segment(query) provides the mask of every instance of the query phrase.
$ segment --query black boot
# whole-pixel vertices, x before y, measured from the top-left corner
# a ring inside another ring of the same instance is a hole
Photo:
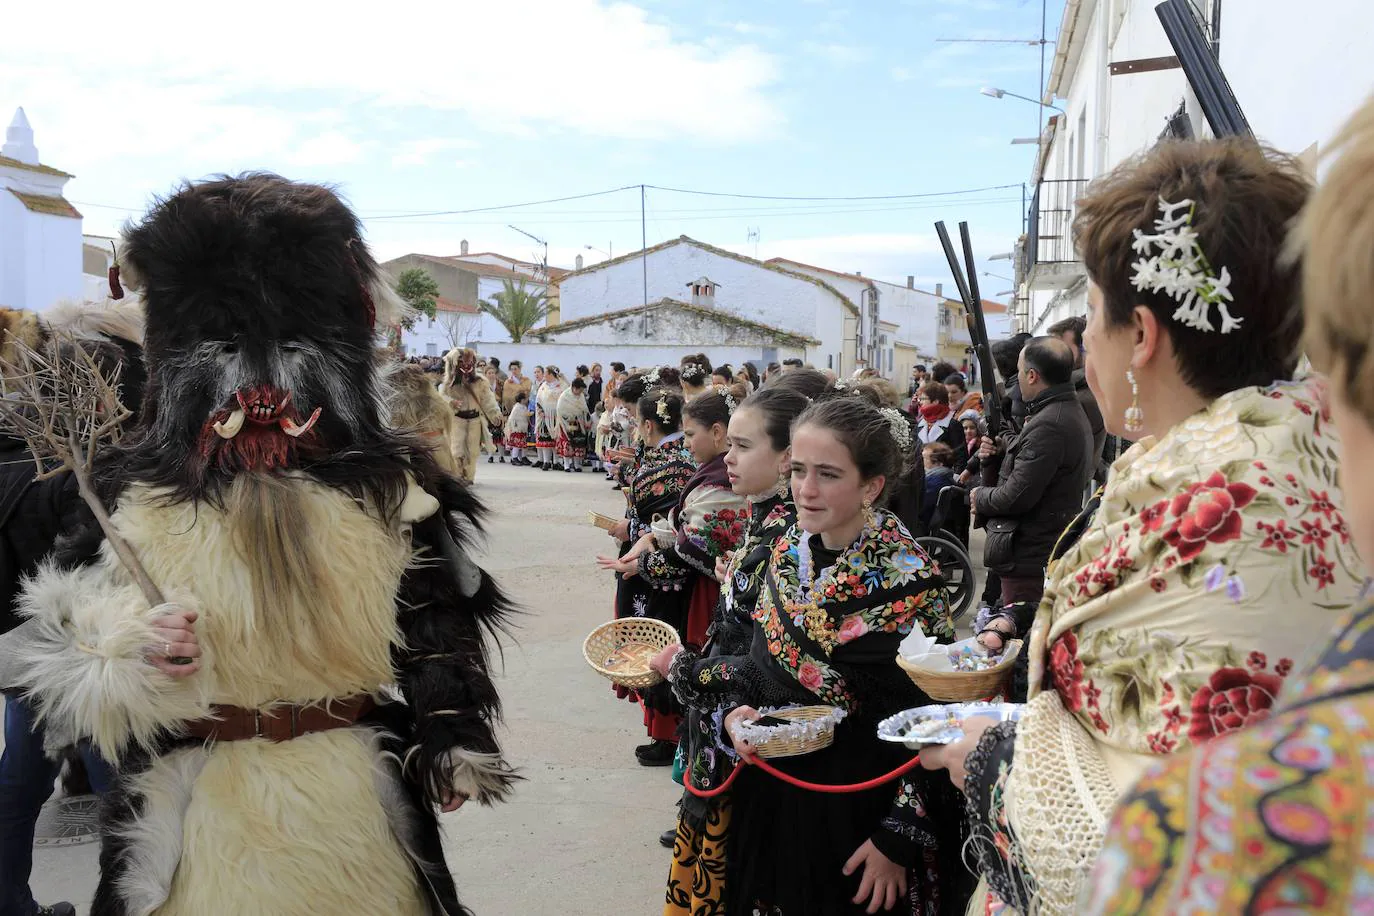
[[[648,744],[635,747],[635,756],[641,766],[652,767],[671,766],[676,754],[677,747],[675,743],[663,740],[655,739]]]
[[[660,845],[666,848],[671,849],[675,847],[677,832],[677,828],[675,827],[662,833],[659,839]]]

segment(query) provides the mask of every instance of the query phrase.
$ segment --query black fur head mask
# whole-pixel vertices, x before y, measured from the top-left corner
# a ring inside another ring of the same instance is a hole
[[[262,173],[189,185],[154,206],[143,220],[128,230],[122,256],[126,278],[143,292],[147,325],[145,346],[149,382],[138,436],[115,460],[110,475],[170,487],[179,497],[216,499],[236,474],[302,471],[330,485],[393,492],[404,469],[406,442],[388,432],[381,421],[374,345],[376,264],[362,243],[357,218],[332,190]]]

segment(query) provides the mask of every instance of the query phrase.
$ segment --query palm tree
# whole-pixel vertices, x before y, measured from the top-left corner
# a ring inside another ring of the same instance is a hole
[[[492,296],[490,301],[479,301],[479,307],[483,312],[492,316],[505,327],[514,343],[520,343],[523,336],[547,316],[550,306],[544,291],[529,292],[523,279],[517,286],[508,278],[504,283],[504,289]]]

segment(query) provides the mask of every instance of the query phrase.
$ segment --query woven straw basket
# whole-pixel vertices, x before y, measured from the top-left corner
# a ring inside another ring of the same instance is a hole
[[[680,641],[678,633],[671,625],[652,618],[628,617],[608,622],[594,629],[583,642],[584,659],[596,672],[620,686],[632,689],[645,689],[664,680],[645,663],[643,667],[614,669],[606,666],[613,653],[628,644],[637,643],[651,646],[657,651]]]
[[[1022,641],[1014,639],[1008,643],[1002,659],[996,666],[980,671],[937,671],[912,664],[899,655],[896,662],[915,684],[932,699],[943,702],[959,702],[986,699],[995,695],[1005,680],[1009,676],[1022,648]]]
[[[778,758],[802,755],[830,746],[834,739],[834,725],[809,738],[794,738],[782,737],[763,740],[753,744],[757,755],[766,758]],[[786,708],[769,713],[772,717],[794,721],[817,719],[833,712],[833,707],[820,705]]]

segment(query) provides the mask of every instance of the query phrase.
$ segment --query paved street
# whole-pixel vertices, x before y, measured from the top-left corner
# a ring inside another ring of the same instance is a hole
[[[588,509],[618,516],[624,501],[599,475],[535,471],[482,464],[477,489],[495,511],[489,525],[490,539],[483,562],[524,607],[516,644],[507,647],[500,684],[505,703],[507,754],[527,778],[511,802],[493,809],[466,808],[444,819],[450,857],[463,901],[484,916],[547,913],[596,916],[658,912],[669,854],[657,844],[658,834],[671,825],[678,791],[666,768],[644,769],[635,764],[631,748],[644,739],[637,708],[612,698],[608,685],[581,660],[581,643],[587,632],[610,615],[610,579],[595,569],[594,555],[612,546],[606,535],[586,522]],[[96,882],[97,844],[36,850],[33,888],[40,902],[69,899],[85,913]]]

